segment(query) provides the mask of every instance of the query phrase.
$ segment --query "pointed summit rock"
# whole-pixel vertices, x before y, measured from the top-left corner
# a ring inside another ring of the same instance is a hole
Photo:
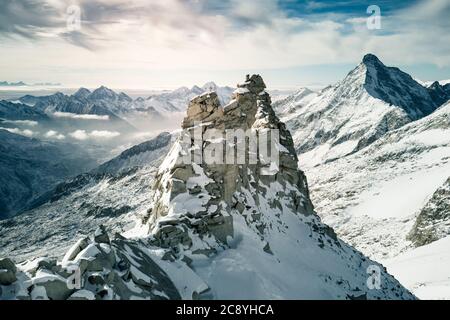
[[[104,86],[101,86],[92,92],[89,98],[94,100],[97,99],[113,99],[117,97],[117,94],[112,90]]]
[[[277,182],[291,190],[281,198],[292,199],[285,205],[307,216],[313,213],[312,205],[309,199],[305,176],[297,167],[297,159],[290,134],[276,116],[271,107],[270,96],[264,91],[265,85],[260,75],[254,75],[239,85],[230,104],[222,107],[215,93],[205,93],[193,99],[189,105],[183,125],[187,139],[180,138],[175,145],[160,168],[153,193],[154,205],[149,214],[144,220],[149,221],[151,231],[156,237],[158,245],[169,246],[181,244],[190,246],[194,241],[189,240],[188,230],[198,234],[201,239],[205,234],[215,236],[219,243],[226,243],[227,236],[233,237],[232,212],[238,212],[247,215],[256,210],[250,204],[258,203],[267,191],[268,185]],[[248,160],[249,145],[242,146],[246,153],[245,157],[247,161],[240,164],[226,162],[226,156],[211,165],[205,162],[205,149],[225,150],[225,154],[237,153],[233,145],[225,141],[227,130],[234,129],[262,134],[274,128],[279,134],[279,140],[272,143],[278,149],[273,151],[279,154],[278,173],[273,175],[262,175],[263,170],[269,170],[274,163],[266,163],[260,156],[252,165]],[[182,163],[194,148],[193,157],[204,160],[197,163]],[[245,200],[238,194],[244,190],[255,196]],[[191,132],[199,141],[199,145],[189,145]],[[281,206],[280,200],[273,199],[273,203],[267,206]],[[213,134],[221,135],[212,139]],[[261,230],[265,229],[261,223]]]

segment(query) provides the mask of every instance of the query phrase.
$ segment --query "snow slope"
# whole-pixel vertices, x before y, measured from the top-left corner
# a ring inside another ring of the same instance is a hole
[[[438,188],[450,177],[450,101],[430,115],[388,133],[363,150],[332,162],[312,167],[309,155],[300,155],[299,162],[308,176],[311,194],[316,209],[324,220],[334,228],[341,237],[372,258],[381,259],[394,256],[413,247],[411,242],[406,239],[416,220],[416,216]]]
[[[400,255],[394,258],[383,261],[383,263],[387,268],[388,272],[394,275],[398,280],[415,294],[419,299],[441,299],[450,300],[450,236],[448,236],[428,245],[417,248]]]

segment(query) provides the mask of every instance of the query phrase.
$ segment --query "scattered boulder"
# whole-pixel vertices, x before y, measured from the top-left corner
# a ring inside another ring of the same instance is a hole
[[[48,298],[52,300],[66,300],[72,293],[74,289],[69,289],[68,282],[64,278],[56,276],[48,276],[42,279],[37,279],[33,280],[33,284],[37,287],[41,287],[45,288],[45,291]],[[33,295],[32,298],[33,300]]]
[[[102,243],[109,244],[110,242],[110,240],[107,232],[104,226],[102,225],[100,225],[97,229],[94,234],[94,241],[97,243]]]
[[[2,258],[4,259],[0,259],[0,285],[8,286],[14,283],[17,279],[16,275],[17,269],[14,263],[11,259],[7,258]]]
[[[96,298],[94,293],[88,290],[83,289],[75,292],[67,299],[70,300],[95,300]]]
[[[86,248],[88,246],[89,240],[88,238],[84,238],[80,239],[68,250],[63,259],[63,262],[66,262],[74,260],[80,252]]]
[[[270,247],[270,244],[267,242],[263,249],[264,251],[265,252],[269,254],[273,255],[273,253]]]

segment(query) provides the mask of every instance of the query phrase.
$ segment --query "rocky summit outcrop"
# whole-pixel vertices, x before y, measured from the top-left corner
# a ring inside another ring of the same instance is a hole
[[[193,246],[192,236],[198,236],[200,240],[206,242],[199,248],[194,248],[194,252],[215,252],[217,248],[211,246],[210,237],[217,241],[218,246],[226,243],[227,237],[233,237],[233,212],[242,215],[262,234],[267,227],[257,206],[263,203],[269,207],[281,209],[285,205],[291,210],[305,216],[313,214],[313,207],[309,199],[308,190],[305,176],[297,167],[297,160],[291,136],[283,123],[279,121],[271,107],[271,100],[262,78],[258,75],[253,75],[237,88],[230,103],[222,108],[216,93],[207,93],[194,98],[190,103],[182,125],[184,132],[163,163],[157,176],[153,193],[154,205],[143,219],[148,223],[157,245],[174,248],[181,244],[189,247]],[[267,134],[269,144],[273,146],[278,157],[274,162],[267,161],[259,155],[252,164],[250,160],[251,147],[245,137],[238,134],[246,133],[249,140]],[[213,163],[208,163],[207,154],[208,150],[217,150],[221,154],[216,156]],[[270,185],[276,183],[283,191],[276,194],[270,194]],[[321,231],[330,235],[335,240],[334,232],[325,226],[320,226]],[[270,130],[276,130],[278,140],[271,141]],[[184,161],[191,152],[193,161]],[[275,169],[276,173],[264,174]],[[240,150],[243,158],[238,159]]]
[[[152,204],[145,213],[137,213],[138,225],[122,235],[111,236],[102,226],[89,238],[79,239],[61,260],[38,259],[15,266],[7,259],[0,299],[289,299],[414,299],[414,296],[389,275],[384,267],[370,260],[335,236],[334,230],[322,223],[314,211],[309,195],[306,177],[297,167],[297,158],[290,133],[274,113],[264,82],[259,75],[247,76],[244,83],[239,85],[228,105],[221,106],[216,93],[208,92],[192,99],[182,125],[183,129],[159,168],[149,195]]]

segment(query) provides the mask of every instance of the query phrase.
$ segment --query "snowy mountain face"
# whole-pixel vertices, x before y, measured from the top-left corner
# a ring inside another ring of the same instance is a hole
[[[44,193],[66,178],[92,168],[95,164],[95,160],[90,158],[82,149],[74,145],[66,145],[41,141],[14,134],[0,129],[0,220],[14,215],[27,207],[31,202]]]
[[[2,120],[23,120],[42,121],[46,121],[50,119],[44,112],[35,109],[25,104],[19,103],[14,103],[6,101],[0,101],[0,126]]]
[[[307,298],[330,299],[411,299],[415,298],[379,265],[371,261],[336,237],[333,230],[321,222],[313,209],[305,176],[297,167],[297,160],[291,135],[275,114],[261,77],[254,75],[241,84],[229,104],[222,108],[217,93],[205,93],[190,102],[183,124],[183,131],[158,167],[155,177],[143,182],[134,174],[120,169],[124,182],[119,178],[91,184],[91,188],[64,197],[80,201],[101,200],[104,194],[116,195],[109,199],[111,206],[129,196],[129,201],[138,194],[145,200],[146,210],[139,206],[133,209],[137,225],[123,234],[111,236],[113,228],[100,227],[89,237],[84,237],[72,245],[60,261],[53,258],[40,258],[18,264],[9,259],[0,259],[0,267],[5,271],[0,276],[2,299],[206,299],[246,298],[259,299]],[[228,149],[235,147],[209,135],[216,129],[250,129],[260,135],[271,129],[279,129],[280,141],[271,141],[280,154],[276,175],[272,166],[258,153],[257,163],[231,164],[185,163],[179,161],[192,151],[198,156],[197,140],[192,147],[189,131],[198,129],[198,121],[206,145],[217,147],[221,144]],[[33,250],[46,241],[46,236],[34,242],[28,253],[14,254],[24,248],[14,248],[14,240],[7,241],[8,255],[20,261],[20,256],[30,258]],[[129,158],[141,154],[149,145],[145,145],[126,152],[106,168],[120,170],[115,162],[136,163]],[[59,218],[66,210],[57,210],[42,219],[41,223],[64,223]],[[382,280],[376,288],[369,288],[370,273],[378,271]],[[62,239],[75,233],[77,228],[72,226],[72,233],[55,227],[53,236]],[[79,273],[79,287],[67,287],[67,280],[74,271]],[[24,222],[12,219],[9,225],[3,225],[3,234],[11,234],[9,228],[19,228]],[[82,213],[83,205],[76,206],[66,200],[60,202],[61,208],[77,207]],[[48,213],[52,204],[47,202]],[[82,222],[89,221],[86,215]]]
[[[277,101],[274,104],[274,109],[280,117],[282,117],[285,122],[291,119],[290,115],[295,116],[296,112],[297,111],[306,105],[314,98],[318,95],[314,92],[307,88],[302,88],[295,93]]]
[[[170,134],[164,133],[155,138],[125,151],[120,155],[89,172],[80,175],[60,183],[50,191],[40,196],[31,203],[28,211],[14,218],[0,222],[0,256],[11,256],[19,261],[50,253],[55,256],[62,254],[80,237],[87,236],[102,224],[108,227],[112,231],[121,232],[125,229],[133,226],[133,218],[136,212],[146,211],[150,204],[148,196],[149,188],[152,184],[159,164],[167,153],[172,142]]]
[[[437,104],[437,105],[441,105],[450,100],[450,83],[443,85],[441,85],[438,81],[434,81],[429,87],[428,85],[428,90],[432,98]]]
[[[388,133],[368,147],[354,154],[339,159],[335,161],[306,169],[311,189],[311,196],[317,211],[327,224],[331,225],[342,238],[369,256],[378,260],[389,258],[413,247],[413,243],[407,238],[413,229],[417,216],[423,209],[424,234],[428,230],[433,235],[443,235],[445,229],[446,219],[439,223],[440,219],[446,216],[445,202],[439,206],[439,191],[434,199],[433,194],[442,187],[449,176],[450,168],[450,102],[430,115]],[[432,223],[428,218],[434,215],[439,218]],[[444,209],[438,209],[443,205]]]
[[[450,280],[448,274],[448,270],[450,270],[450,235],[430,244],[422,246],[401,254],[394,258],[385,261],[384,263],[387,267],[388,271],[391,273],[418,296],[422,299],[435,300],[449,300],[449,294]]]
[[[434,111],[439,105],[440,101],[434,101],[430,91],[413,80],[410,76],[396,68],[387,67],[373,55],[366,55],[361,63],[347,75],[345,79],[333,86],[326,88],[310,101],[302,104],[301,98],[299,102],[301,107],[295,108],[289,115],[281,114],[282,120],[286,121],[288,128],[292,131],[297,151],[301,155],[300,164],[308,166],[327,162],[355,152],[369,145],[388,132],[427,115]],[[278,109],[289,108],[278,104]],[[313,158],[313,162],[308,163]]]
[[[369,55],[364,58],[362,63],[341,82],[325,89],[314,99],[304,102],[301,96],[291,108],[288,100],[295,100],[295,95],[276,107],[276,111],[291,129],[299,159],[300,167],[304,168],[309,182],[312,200],[318,213],[325,223],[333,227],[338,236],[377,261],[393,261],[414,252],[416,246],[431,245],[450,234],[448,219],[448,181],[450,169],[450,105],[445,84],[436,82],[422,87],[398,69],[385,67],[375,56]],[[407,287],[419,294],[426,291],[424,298],[430,298],[431,289],[422,290],[417,282]],[[448,297],[448,283],[444,281],[435,298]],[[403,279],[401,268],[394,267],[395,275]],[[435,262],[436,268],[445,268],[439,258]],[[430,280],[430,286],[434,287],[441,285]],[[420,264],[418,257],[413,260]],[[410,278],[405,284],[412,283]]]

